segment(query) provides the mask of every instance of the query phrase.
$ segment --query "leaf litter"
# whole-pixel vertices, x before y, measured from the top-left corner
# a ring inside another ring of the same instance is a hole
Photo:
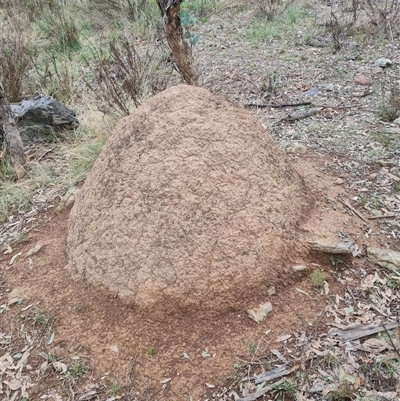
[[[352,397],[343,399],[366,400],[398,400],[400,371],[400,299],[398,289],[387,287],[393,278],[394,272],[375,271],[372,275],[361,268],[362,279],[358,288],[348,288],[343,297],[336,295],[333,302],[326,307],[319,318],[326,317],[331,327],[327,333],[317,334],[315,330],[295,332],[291,335],[284,335],[275,340],[283,346],[278,350],[274,350],[251,361],[246,361],[237,369],[236,374],[231,380],[231,384],[212,394],[213,399],[222,400],[251,401],[260,399],[268,393],[273,394],[274,388],[287,380],[282,378],[295,372],[295,379],[298,385],[297,400],[304,401],[327,399],[342,399],[336,397],[344,387],[351,389]]]

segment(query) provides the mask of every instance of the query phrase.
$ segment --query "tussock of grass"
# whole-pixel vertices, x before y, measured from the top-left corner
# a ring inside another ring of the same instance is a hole
[[[48,186],[55,186],[60,196],[78,182],[84,180],[91,169],[101,150],[111,133],[115,123],[115,119],[110,117],[103,117],[103,113],[95,112],[87,112],[81,120],[81,125],[76,132],[74,137],[70,138],[69,142],[59,141],[53,145],[52,157],[47,160],[33,161],[28,164],[28,174],[24,181],[15,183],[15,177],[8,163],[3,161],[0,165],[0,224],[7,222],[12,215],[29,210],[36,191],[41,191]]]
[[[31,198],[31,191],[29,186],[21,185],[17,185],[10,182],[4,182],[0,184],[0,224],[7,222],[12,215],[21,211],[26,211],[29,209]]]
[[[80,181],[84,180],[91,169],[94,163],[111,133],[116,121],[112,118],[103,116],[101,113],[91,112],[93,113],[87,112],[81,124],[79,135],[73,147],[69,148],[65,148],[65,152],[69,157],[69,167],[70,173],[68,178],[70,186]]]
[[[321,288],[324,286],[325,280],[325,275],[322,271],[318,270],[317,270],[312,273],[311,272],[310,278],[312,286],[316,288]]]

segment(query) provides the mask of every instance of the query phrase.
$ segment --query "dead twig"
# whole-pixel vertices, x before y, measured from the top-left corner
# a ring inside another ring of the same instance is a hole
[[[390,214],[386,215],[374,216],[368,217],[369,220],[382,219],[390,218],[394,218],[398,217],[397,215],[393,214],[389,215]]]
[[[45,156],[50,153],[56,148],[54,147],[51,148],[47,150],[40,156],[38,158],[36,161],[38,162],[39,161]]]
[[[268,107],[275,108],[297,107],[302,106],[307,106],[312,104],[312,103],[308,101],[306,102],[294,103],[274,104],[266,104],[250,103],[243,105],[246,107],[253,107],[264,108]]]
[[[368,223],[368,219],[367,221],[352,205],[340,198],[339,197],[339,201],[348,208],[356,215],[366,223]]]
[[[400,352],[396,346],[395,345],[386,327],[384,323],[382,323],[382,325],[386,333],[393,348],[399,357],[400,357]]]

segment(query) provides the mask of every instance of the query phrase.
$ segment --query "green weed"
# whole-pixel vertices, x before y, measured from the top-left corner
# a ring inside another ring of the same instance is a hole
[[[282,401],[290,399],[295,399],[297,392],[297,387],[295,383],[291,380],[288,380],[276,386],[273,386],[272,393],[274,397],[274,400],[278,401],[282,400]]]
[[[19,212],[23,212],[28,210],[31,203],[31,191],[28,186],[4,182],[0,184],[0,225],[8,221],[10,216],[15,214]]]
[[[83,361],[77,360],[68,366],[68,369],[67,374],[74,379],[79,379],[89,370],[89,366],[86,365]]]
[[[250,343],[246,344],[246,346],[247,349],[250,354],[250,355],[254,356],[256,353],[258,348],[257,345],[256,345]]]
[[[255,20],[247,29],[245,32],[245,35],[247,39],[255,44],[261,43],[272,39],[280,37],[280,32],[278,26],[275,24],[267,21],[263,21]]]
[[[118,395],[124,387],[124,385],[118,382],[117,378],[114,378],[110,386],[109,391],[110,395],[114,397],[118,396]]]
[[[311,272],[310,278],[312,286],[316,288],[321,288],[324,286],[325,280],[325,275],[322,271],[318,270],[317,270],[312,273]]]
[[[37,309],[33,314],[30,320],[32,321],[33,326],[39,326],[46,327],[54,320],[53,316],[49,315],[44,311],[40,309]]]

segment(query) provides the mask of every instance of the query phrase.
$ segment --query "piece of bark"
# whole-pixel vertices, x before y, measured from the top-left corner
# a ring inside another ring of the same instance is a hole
[[[277,382],[269,386],[267,386],[263,388],[255,393],[249,394],[246,396],[242,398],[239,398],[235,401],[254,401],[261,397],[285,381],[285,379],[282,379]]]
[[[4,137],[6,154],[9,159],[18,179],[22,178],[26,173],[24,166],[26,163],[26,158],[23,147],[22,141],[13,116],[11,110],[10,104],[5,95],[3,87],[0,82],[0,129],[4,132]]]
[[[170,48],[177,66],[187,84],[192,85],[198,85],[199,75],[195,69],[192,55],[190,47],[183,37],[183,32],[180,15],[180,6],[183,0],[157,0],[157,3],[162,14],[164,22],[164,30],[166,34],[167,41]]]
[[[252,377],[243,379],[243,381],[254,381],[255,384],[259,384],[265,382],[266,382],[288,375],[294,371],[295,370],[297,370],[297,366],[291,369],[287,369],[285,364],[282,364],[271,370],[272,371],[265,372],[257,376]]]
[[[334,328],[329,330],[329,335],[340,340],[345,341],[350,341],[375,334],[387,330],[391,330],[400,326],[400,322],[391,322],[384,325],[378,325],[374,324],[366,325],[360,325],[355,327],[351,327],[341,330],[343,329]]]

